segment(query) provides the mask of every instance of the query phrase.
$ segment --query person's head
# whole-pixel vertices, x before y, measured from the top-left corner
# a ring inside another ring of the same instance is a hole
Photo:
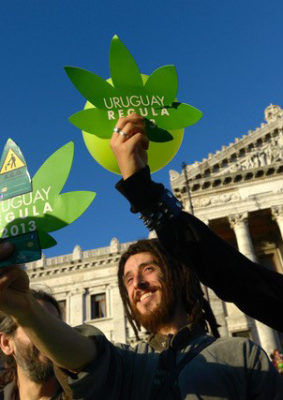
[[[141,240],[129,246],[128,250],[121,256],[118,269],[118,279],[120,292],[127,316],[136,334],[142,325],[151,333],[156,333],[163,326],[171,322],[178,311],[186,312],[188,318],[188,322],[199,324],[204,324],[204,320],[202,310],[202,303],[203,297],[198,278],[196,276],[193,271],[170,256],[157,239],[146,240]]]
[[[42,383],[47,382],[50,378],[54,376],[53,366],[52,362],[38,351],[24,331],[22,327],[18,326],[11,316],[1,313],[0,314],[0,343],[1,351],[0,353],[2,361],[6,370],[5,379],[6,383],[17,378],[17,370],[20,368],[27,377],[32,381],[38,383]],[[32,294],[35,298],[48,312],[61,319],[61,311],[57,302],[53,296],[46,292],[41,290],[31,290]]]
[[[274,349],[273,354],[272,354],[275,359],[281,358],[280,357],[280,353],[278,349]]]

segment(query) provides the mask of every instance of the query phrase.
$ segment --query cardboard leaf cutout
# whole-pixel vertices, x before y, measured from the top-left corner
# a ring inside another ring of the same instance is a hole
[[[105,106],[103,99],[105,96],[112,97],[116,95],[115,89],[106,81],[102,78],[89,71],[74,67],[65,67],[65,70],[68,76],[74,85],[83,96],[96,107],[100,108],[104,108]]]
[[[108,120],[107,111],[102,109],[94,108],[84,110],[72,115],[69,119],[75,126],[82,130],[95,135],[101,138],[109,138],[109,132],[113,132],[113,122]]]
[[[52,216],[59,218],[64,221],[65,225],[69,224],[73,222],[82,215],[85,210],[87,209],[94,198],[94,193],[86,191],[78,191],[74,192],[70,192],[62,194],[58,197],[55,203],[54,210]],[[49,232],[57,229],[50,229]],[[74,208],[74,204],[76,205]]]
[[[70,117],[70,121],[83,132],[85,143],[93,157],[106,168],[115,173],[119,173],[119,169],[113,155],[107,151],[107,147],[101,140],[109,141],[119,118],[127,116],[134,112],[157,124],[153,131],[147,130],[147,134],[150,140],[149,155],[149,164],[152,172],[161,168],[169,162],[176,154],[182,141],[184,128],[197,122],[202,116],[202,112],[189,105],[177,102],[178,80],[176,68],[172,65],[160,67],[148,77],[141,74],[133,58],[128,50],[118,37],[114,36],[111,43],[109,60],[111,76],[108,82],[102,83],[102,79],[90,72],[73,67],[66,67],[65,69],[69,77],[75,86],[89,102],[85,105],[85,110],[78,112]],[[160,146],[151,145],[156,143]]]
[[[18,145],[13,140],[9,138],[6,143],[3,151],[0,163],[0,200],[5,200],[12,199],[11,202],[18,196],[32,191],[32,184],[24,157]],[[33,261],[39,259],[41,256],[41,250],[38,232],[36,230],[26,233],[19,234],[19,230],[16,226],[12,226],[13,237],[6,239],[1,239],[2,243],[8,240],[14,248],[12,255],[0,262],[0,267]],[[11,215],[9,215],[9,221],[11,221]],[[2,215],[0,215],[0,220],[1,222]]]
[[[1,157],[0,164],[0,200],[4,200],[24,193],[30,192],[32,189],[32,185],[30,177],[24,157],[20,149],[17,145],[13,140],[9,138],[6,143]]]
[[[39,235],[37,231],[33,231],[35,232],[30,232],[16,236],[15,237],[2,240],[2,243],[8,241],[14,246],[14,251],[11,256],[4,260],[0,261],[0,267],[8,266],[16,264],[21,264],[37,260],[41,258],[41,251]]]
[[[74,144],[71,142],[62,147],[49,157],[36,173],[33,182],[33,191],[29,193],[0,202],[0,211],[1,215],[0,226],[0,234],[2,238],[7,238],[22,234],[30,233],[38,229],[41,247],[45,248],[53,246],[56,242],[48,233],[62,228],[77,219],[89,206],[93,200],[96,194],[93,192],[72,192],[60,194],[68,177],[72,163],[74,150]]]
[[[111,41],[109,60],[111,77],[113,84],[115,88],[142,88],[143,84],[140,72],[138,67],[134,59],[124,44],[123,44],[116,34]]]
[[[40,243],[44,244],[44,247],[45,249],[50,248],[56,245],[57,243],[57,241],[50,235],[47,232],[43,231],[39,231],[39,237]]]
[[[33,188],[36,190],[43,186],[47,187],[52,181],[53,194],[55,192],[59,193],[63,188],[68,178],[72,164],[73,160],[74,150],[74,142],[70,142],[65,145],[53,153],[42,165],[38,170],[34,176],[32,180],[33,184]],[[54,174],[53,177],[55,179],[52,179],[52,174]]]
[[[170,104],[176,100],[178,88],[178,77],[175,65],[167,65],[169,66],[164,66],[157,69],[149,76],[144,86],[146,92],[152,95],[159,93],[159,97],[164,97],[164,104]]]
[[[191,106],[185,103],[173,102],[171,106],[167,108],[170,112],[170,116],[171,116],[170,120],[165,121],[162,117],[158,116],[156,118],[156,122],[158,126],[164,129],[174,130],[175,129],[180,129],[186,124],[187,126],[195,124],[200,119],[199,112],[200,111]]]
[[[173,140],[173,136],[167,131],[166,130],[162,130],[162,135],[160,135],[160,131],[161,129],[157,127],[158,126],[154,124],[150,121],[146,119],[145,121],[147,134],[149,140],[155,142],[161,143],[163,142],[161,141],[166,142]]]

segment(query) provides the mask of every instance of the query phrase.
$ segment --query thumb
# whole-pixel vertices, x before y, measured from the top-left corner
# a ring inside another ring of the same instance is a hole
[[[4,242],[0,242],[0,260],[5,260],[7,258],[13,253],[14,249],[13,245],[10,242],[6,241]]]

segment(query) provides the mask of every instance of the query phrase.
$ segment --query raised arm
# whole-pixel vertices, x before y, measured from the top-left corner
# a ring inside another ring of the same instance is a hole
[[[129,118],[124,118],[118,122],[117,126],[125,126],[129,136],[114,133],[111,142],[112,149],[119,165],[123,178],[115,187],[130,201],[132,212],[140,212],[145,223],[150,229],[154,229],[163,245],[171,254],[196,271],[201,281],[206,285],[213,289],[222,300],[233,302],[245,313],[278,330],[283,331],[283,321],[279,316],[283,306],[283,276],[268,270],[262,266],[252,262],[216,235],[202,222],[188,213],[182,212],[177,200],[163,186],[152,181],[149,169],[146,165],[145,146],[142,144],[146,142],[144,124],[141,128],[141,118],[134,114]],[[140,131],[132,128],[136,125],[136,119],[139,123]]]
[[[83,336],[74,329],[52,315],[35,300],[29,289],[29,280],[25,271],[18,266],[11,266],[0,269],[0,311],[5,313],[11,315],[18,325],[22,327],[33,343],[37,348],[58,366],[73,371],[79,370],[94,359],[96,354],[96,347],[94,342],[90,339]],[[11,253],[12,249],[6,243],[4,247],[0,243],[0,259],[4,259]]]

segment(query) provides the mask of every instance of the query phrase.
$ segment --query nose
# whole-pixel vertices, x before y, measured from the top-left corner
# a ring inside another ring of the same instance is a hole
[[[133,282],[135,290],[136,289],[143,289],[145,288],[147,284],[145,280],[144,281],[144,277],[140,274],[137,274],[134,278],[134,282]]]

